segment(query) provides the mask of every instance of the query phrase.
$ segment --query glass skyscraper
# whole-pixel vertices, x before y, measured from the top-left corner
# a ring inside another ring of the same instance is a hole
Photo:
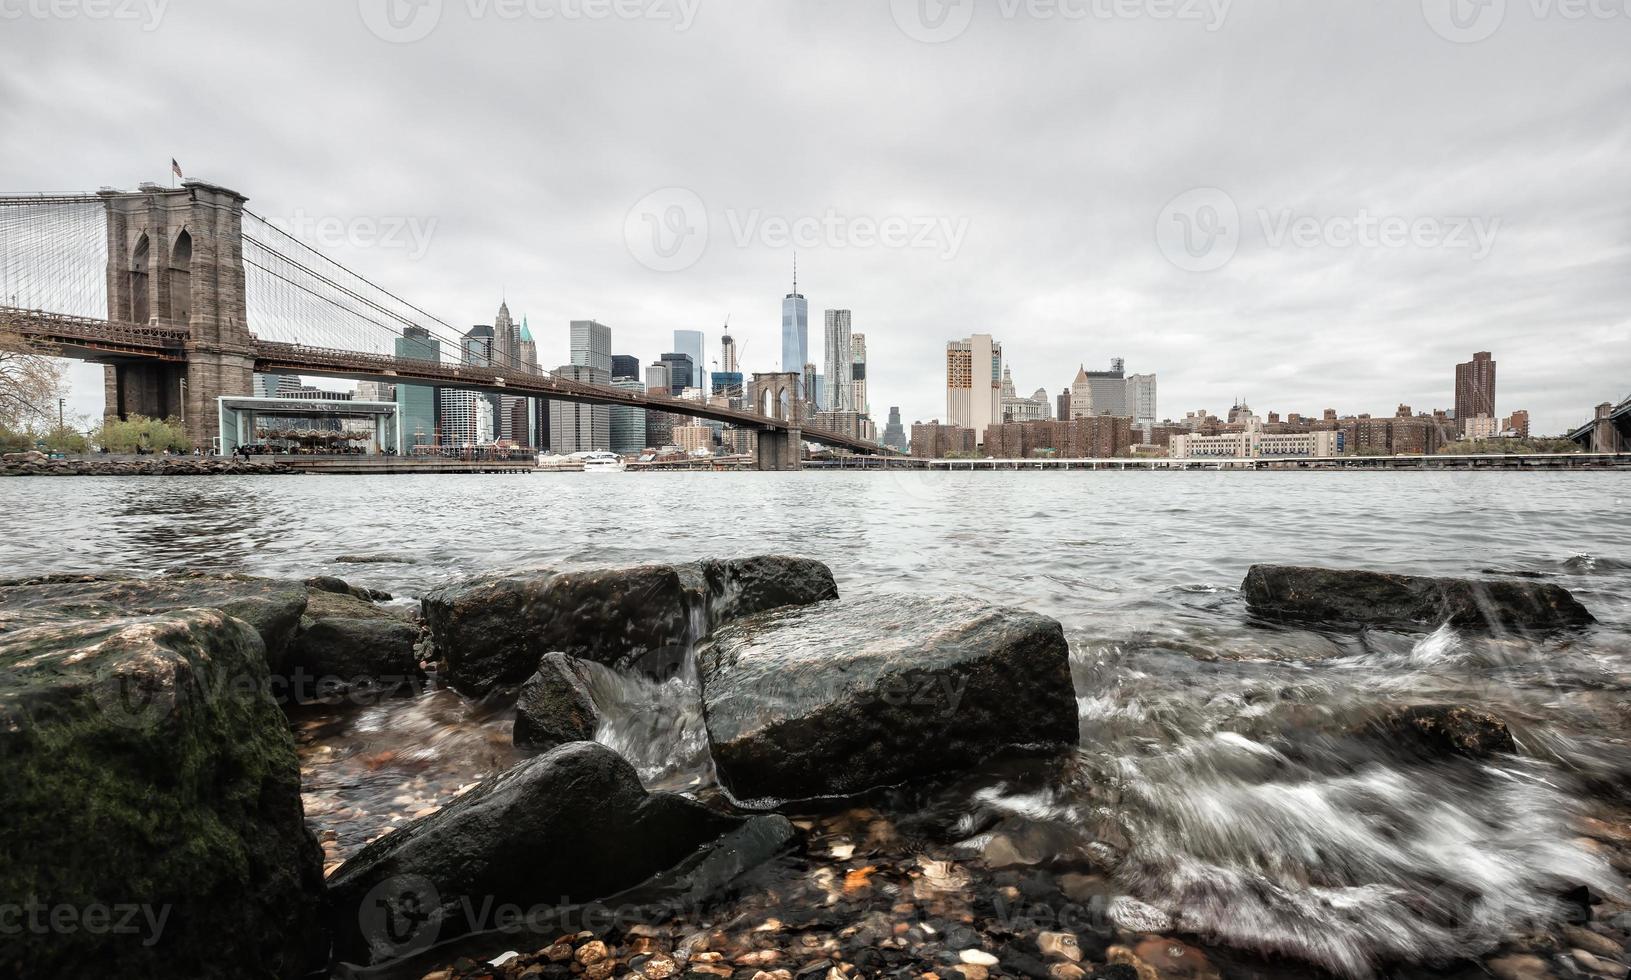
[[[706,391],[708,387],[706,381],[707,374],[703,357],[704,337],[702,331],[688,330],[675,330],[674,335],[674,352],[687,354],[693,363],[693,373],[692,386]]]
[[[824,410],[839,411],[854,411],[852,383],[854,356],[851,323],[851,310],[826,310],[824,335],[825,372],[821,377],[818,401]]]
[[[784,299],[782,306],[782,325],[781,372],[802,373],[808,361],[808,303],[797,290],[796,269],[795,263],[793,289]]]

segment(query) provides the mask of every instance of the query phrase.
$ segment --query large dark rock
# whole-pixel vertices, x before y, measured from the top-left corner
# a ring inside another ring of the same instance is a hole
[[[586,663],[556,652],[545,655],[536,672],[520,687],[513,731],[513,743],[520,748],[546,750],[569,742],[593,740],[599,719],[599,713],[590,689]]]
[[[687,647],[724,622],[776,607],[812,603],[837,597],[837,589],[829,568],[814,560],[762,555],[747,559],[711,560],[688,564],[491,576],[434,591],[423,599],[424,617],[453,686],[465,694],[482,695],[498,687],[519,684],[534,672],[545,653],[555,651],[614,667],[659,674],[678,665]]]
[[[1262,618],[1336,624],[1415,628],[1435,628],[1446,623],[1461,628],[1510,629],[1541,629],[1585,625],[1596,621],[1568,590],[1551,583],[1535,581],[1482,581],[1414,576],[1370,571],[1254,564],[1248,572],[1241,587],[1252,613]]]
[[[410,956],[439,941],[496,927],[491,910],[508,904],[525,910],[598,900],[634,886],[694,856],[698,849],[744,822],[673,794],[646,794],[633,767],[611,750],[595,743],[579,741],[525,761],[484,782],[443,809],[373,842],[335,872],[330,881],[336,959],[344,963],[375,964]]]
[[[0,634],[33,623],[56,623],[153,614],[191,608],[215,608],[247,623],[259,633],[271,673],[285,674],[286,655],[307,605],[307,589],[299,583],[234,574],[189,573],[149,578],[102,575],[55,575],[0,582]]]
[[[697,654],[707,731],[720,780],[737,800],[753,802],[842,795],[973,764],[1013,746],[1074,744],[1078,736],[1077,708],[1062,625],[1046,617],[965,598],[877,596],[775,611],[722,628]]]
[[[286,700],[298,703],[327,700],[336,695],[364,688],[382,693],[413,692],[423,676],[415,650],[420,634],[419,628],[398,615],[355,596],[348,590],[328,590],[314,587],[309,590],[307,605],[288,655],[281,693]]]
[[[0,900],[46,909],[72,909],[76,929],[20,930],[0,938],[0,971],[11,977],[298,977],[324,962],[322,855],[304,824],[298,762],[284,716],[271,699],[261,637],[244,622],[208,608],[135,617],[10,625],[0,639]],[[58,592],[66,603],[100,603],[68,592]]]
[[[1385,745],[1390,751],[1430,759],[1439,759],[1455,755],[1479,759],[1498,753],[1516,752],[1515,742],[1504,720],[1489,712],[1466,706],[1436,704],[1411,706],[1394,710],[1372,721],[1361,730],[1363,734]]]

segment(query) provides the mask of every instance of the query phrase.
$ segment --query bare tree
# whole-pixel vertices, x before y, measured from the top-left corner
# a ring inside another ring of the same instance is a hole
[[[43,350],[31,344],[16,333],[0,330],[0,425],[16,428],[26,427],[38,422],[54,423],[58,396],[62,387],[65,370]]]

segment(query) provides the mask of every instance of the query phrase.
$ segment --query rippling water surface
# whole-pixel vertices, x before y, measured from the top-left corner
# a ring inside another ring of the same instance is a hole
[[[1618,474],[1189,473],[810,473],[368,477],[21,479],[0,482],[0,511],[9,516],[0,554],[6,572],[238,570],[285,577],[328,573],[408,597],[479,571],[784,552],[818,558],[832,566],[842,590],[975,594],[1060,618],[1072,640],[1083,744],[1068,773],[1041,787],[993,781],[942,805],[975,853],[1000,835],[1098,866],[1175,930],[1262,953],[1284,953],[1354,976],[1385,962],[1478,953],[1558,913],[1555,895],[1582,882],[1614,895],[1621,878],[1573,829],[1584,816],[1623,818],[1631,725],[1631,483]],[[414,700],[300,719],[311,814],[338,856],[515,759],[503,705],[472,705],[442,691]],[[1289,629],[1250,623],[1236,587],[1252,562],[1288,562],[1478,577],[1488,571],[1542,575],[1571,589],[1601,622],[1591,630],[1552,637]],[[607,675],[596,693],[614,708],[599,737],[633,759],[651,785],[707,795],[713,785],[692,691],[683,675],[662,685]],[[1355,734],[1390,707],[1426,703],[1469,705],[1502,716],[1521,751],[1484,760],[1421,758]],[[341,555],[392,559],[366,564],[336,564]]]

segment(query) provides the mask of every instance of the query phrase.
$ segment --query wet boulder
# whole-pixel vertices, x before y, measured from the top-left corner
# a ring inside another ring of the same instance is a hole
[[[108,616],[9,626],[0,636],[0,784],[5,802],[0,827],[0,896],[41,910],[72,910],[76,928],[16,932],[0,941],[7,974],[47,977],[300,977],[326,960],[321,850],[304,823],[298,762],[284,716],[271,698],[261,636],[246,623],[211,608],[121,618]]]
[[[1012,747],[1073,745],[1078,737],[1077,707],[1062,625],[1050,618],[972,599],[881,595],[779,610],[726,626],[698,650],[697,661],[707,731],[721,782],[737,800],[755,802],[844,795],[972,765]]]
[[[230,573],[224,574],[189,573],[146,578],[111,575],[54,575],[0,582],[0,633],[31,623],[106,619],[131,615],[149,615],[189,608],[214,608],[245,622],[255,629],[263,643],[265,660],[273,675],[285,673],[288,648],[299,627],[307,602],[307,591],[303,584]]]
[[[1596,621],[1568,590],[1551,582],[1502,580],[1484,581],[1416,576],[1370,571],[1256,564],[1249,569],[1241,588],[1252,613],[1260,618],[1289,621],[1405,628],[1435,628],[1446,623],[1459,628],[1506,629],[1543,629],[1586,625]]]
[[[414,692],[423,676],[415,650],[420,634],[418,627],[397,614],[356,596],[352,591],[310,587],[305,610],[287,656],[285,672],[280,675],[281,699],[295,703],[321,702],[350,691],[367,690],[382,694]]]
[[[304,581],[309,589],[350,596],[367,602],[380,602],[392,600],[392,595],[385,591],[352,585],[344,580],[335,576],[315,576]]]
[[[837,589],[830,570],[819,562],[779,555],[681,564],[490,576],[430,592],[423,600],[423,614],[452,686],[472,697],[521,683],[536,670],[544,654],[554,651],[617,668],[659,675],[677,668],[687,647],[726,621],[781,606],[807,604],[837,597]]]
[[[520,687],[513,733],[514,745],[525,749],[546,750],[570,742],[593,740],[599,719],[599,713],[592,695],[585,662],[555,652],[545,655],[536,672]]]
[[[635,886],[696,857],[698,850],[743,825],[744,821],[671,794],[645,792],[633,767],[613,750],[589,741],[560,746],[486,780],[442,809],[373,842],[335,871],[330,882],[336,960],[364,966],[410,957],[437,942],[500,926],[489,917],[498,906],[537,911],[602,899]]]
[[[1516,752],[1516,745],[1505,721],[1498,716],[1480,709],[1463,706],[1436,704],[1411,706],[1392,711],[1367,725],[1362,733],[1394,750],[1427,759],[1438,759],[1454,756],[1482,759],[1497,753]]]

